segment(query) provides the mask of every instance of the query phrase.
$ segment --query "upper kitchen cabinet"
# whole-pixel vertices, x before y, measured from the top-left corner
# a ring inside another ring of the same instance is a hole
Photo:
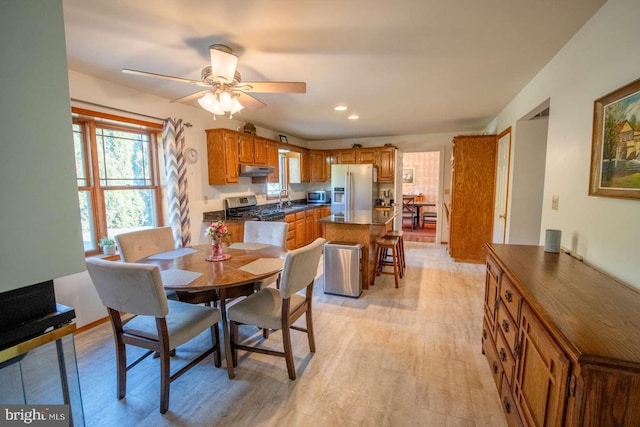
[[[225,129],[210,129],[205,131],[207,136],[207,156],[209,185],[222,185],[230,183],[238,183],[239,163],[239,150],[238,133],[234,131]]]
[[[326,182],[326,174],[327,166],[326,161],[327,153],[324,151],[320,151],[312,150],[310,153],[310,182]]]
[[[386,147],[382,148],[377,148],[377,159],[376,164],[378,167],[378,182],[394,182],[395,174],[395,169],[394,165],[395,159],[395,153],[396,149],[391,147]]]
[[[239,160],[240,163],[260,165],[266,165],[267,159],[267,139],[249,134],[238,133],[238,138]]]
[[[356,163],[361,164],[376,164],[376,148],[356,148]]]
[[[267,165],[274,168],[274,172],[270,173],[267,177],[267,182],[274,183],[279,183],[279,161],[278,144],[274,141],[267,141]]]
[[[357,163],[356,150],[354,149],[350,149],[348,150],[338,150],[334,153],[336,153],[336,164],[353,164]]]
[[[300,157],[301,161],[301,182],[306,183],[311,182],[310,163],[310,151],[307,149],[301,149]]]
[[[456,261],[469,262],[484,262],[486,257],[485,244],[492,242],[494,199],[496,176],[497,135],[483,135],[481,136],[457,136],[453,140],[452,194],[451,199],[449,250],[450,254]]]

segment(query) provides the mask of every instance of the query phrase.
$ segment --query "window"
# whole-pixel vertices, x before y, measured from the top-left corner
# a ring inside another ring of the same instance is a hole
[[[157,135],[161,128],[160,125],[73,108],[74,117],[72,125],[84,249],[87,255],[98,253],[98,243],[101,236],[113,237],[118,234],[162,225],[158,164]]]

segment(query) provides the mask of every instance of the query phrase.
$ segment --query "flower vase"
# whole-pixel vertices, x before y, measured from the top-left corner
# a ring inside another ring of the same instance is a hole
[[[220,241],[216,239],[212,239],[211,244],[211,251],[210,255],[205,259],[208,261],[222,261],[230,258],[230,255],[226,255],[223,251],[223,247]]]

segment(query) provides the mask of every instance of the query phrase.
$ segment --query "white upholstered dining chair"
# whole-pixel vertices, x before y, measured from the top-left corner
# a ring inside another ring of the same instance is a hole
[[[87,258],[86,263],[89,274],[103,304],[107,309],[113,330],[116,348],[117,376],[117,399],[123,399],[126,393],[127,371],[152,353],[158,353],[160,361],[160,412],[165,413],[169,406],[170,383],[213,352],[215,366],[220,367],[221,361],[218,326],[220,315],[218,308],[207,307],[176,301],[167,300],[163,288],[162,278],[158,267],[154,265],[105,261],[98,258]],[[171,375],[170,368],[170,352],[208,329],[211,335],[212,346],[176,372]],[[126,345],[133,345],[150,350],[127,365]],[[127,321],[123,320],[122,314],[131,314],[136,316]]]
[[[278,246],[286,250],[286,243],[289,224],[285,222],[255,221],[246,221],[244,224],[244,235],[243,242],[252,243],[260,243]],[[275,275],[261,280],[255,283],[255,290],[257,291],[263,288],[271,285],[277,282],[278,275]]]
[[[290,380],[295,380],[296,376],[290,334],[290,329],[300,330],[307,333],[310,351],[315,353],[315,344],[312,319],[312,298],[314,281],[325,242],[325,239],[319,238],[313,242],[301,248],[290,251],[285,256],[283,268],[278,289],[266,287],[231,306],[228,310],[231,332],[231,345],[234,366],[237,364],[237,350],[253,351],[285,358]],[[238,324],[253,325],[263,329],[282,329],[284,351],[275,351],[259,347],[251,347],[238,342]],[[306,317],[306,329],[292,324],[305,313]],[[298,293],[306,288],[304,295]]]
[[[147,257],[160,253],[174,250],[175,248],[171,227],[160,227],[156,228],[147,229],[116,235],[115,238],[120,254],[121,260],[128,263],[135,262]],[[166,291],[167,298],[195,304],[203,303],[207,305],[215,304],[218,299],[218,296],[215,290],[190,292],[184,291]]]

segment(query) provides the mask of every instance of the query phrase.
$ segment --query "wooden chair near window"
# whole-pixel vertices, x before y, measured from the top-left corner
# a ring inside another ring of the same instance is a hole
[[[126,393],[127,371],[155,351],[160,357],[160,412],[165,413],[169,406],[170,383],[209,355],[214,353],[214,363],[217,368],[221,366],[218,324],[221,315],[217,308],[205,307],[166,299],[162,279],[158,266],[145,264],[113,262],[95,258],[87,258],[86,262],[88,271],[102,303],[107,309],[113,330],[116,348],[117,376],[117,399],[125,398]],[[172,350],[196,337],[209,328],[213,345],[172,375],[170,368],[170,355]],[[126,344],[148,349],[146,353],[127,365]],[[131,314],[136,316],[125,322],[122,317],[123,314]]]
[[[415,205],[415,196],[403,196],[402,201],[402,223],[404,228],[404,223],[407,218],[411,221],[411,228],[414,229],[416,228],[417,220],[418,220],[417,213],[417,208]]]

